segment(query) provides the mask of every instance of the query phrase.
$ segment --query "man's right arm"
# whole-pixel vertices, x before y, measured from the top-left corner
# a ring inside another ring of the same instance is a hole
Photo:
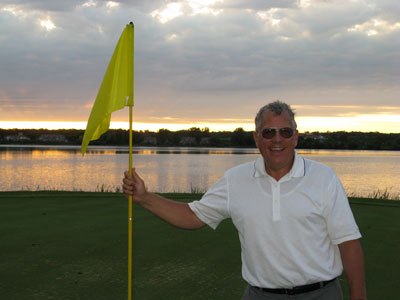
[[[133,168],[131,177],[128,172],[125,172],[125,176],[123,180],[123,193],[128,200],[131,195],[133,202],[140,205],[158,217],[170,224],[179,228],[192,230],[200,228],[207,225],[199,219],[192,211],[187,203],[178,202],[167,199],[156,194],[150,193],[147,191],[143,180],[139,176]]]

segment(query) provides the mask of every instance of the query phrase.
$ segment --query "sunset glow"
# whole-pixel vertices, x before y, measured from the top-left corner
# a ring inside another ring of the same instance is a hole
[[[304,132],[307,131],[312,132],[316,131],[323,132],[345,131],[349,132],[353,131],[366,132],[397,133],[400,133],[400,115],[359,115],[361,116],[347,117],[298,117],[296,120],[300,132]]]
[[[400,115],[361,115],[352,117],[304,117],[298,116],[296,120],[299,132],[313,132],[317,131],[321,132],[348,131],[394,133],[400,133]],[[232,131],[239,127],[247,131],[254,131],[254,125],[252,120],[248,118],[248,121],[237,123],[233,122],[215,123],[200,122],[188,123],[153,123],[133,122],[133,129],[137,131],[143,131],[147,130],[156,132],[160,129],[167,129],[173,131],[190,129],[192,127],[203,128],[207,127],[212,131]],[[86,122],[62,122],[40,121],[0,121],[0,128],[7,129],[49,129],[53,130],[60,129],[86,129]],[[112,121],[110,125],[110,129],[129,129],[129,122]]]

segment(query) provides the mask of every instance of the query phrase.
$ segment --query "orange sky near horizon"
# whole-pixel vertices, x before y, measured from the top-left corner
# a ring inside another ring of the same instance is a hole
[[[299,132],[310,132],[345,131],[349,132],[353,131],[366,132],[400,133],[400,115],[370,115],[358,115],[349,117],[343,116],[324,117],[318,116],[296,117]],[[160,129],[167,129],[172,131],[183,130],[193,127],[203,128],[207,127],[212,131],[232,131],[240,126],[247,131],[254,131],[254,124],[252,118],[238,122],[205,122],[189,121],[178,123],[171,122],[157,123],[133,122],[133,130],[143,130],[157,131]],[[86,129],[86,122],[40,121],[0,121],[0,128],[5,129],[49,129],[53,130],[60,129]],[[129,129],[129,123],[124,121],[112,120],[110,126],[111,129]]]

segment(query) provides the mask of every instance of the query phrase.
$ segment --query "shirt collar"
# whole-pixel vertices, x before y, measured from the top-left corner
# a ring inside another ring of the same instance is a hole
[[[305,176],[305,173],[304,160],[295,150],[295,153],[294,162],[292,167],[288,174],[284,176],[289,178],[296,177],[301,177]],[[263,159],[262,155],[260,155],[255,162],[254,165],[255,170],[254,171],[254,177],[269,177],[265,169],[264,159]]]

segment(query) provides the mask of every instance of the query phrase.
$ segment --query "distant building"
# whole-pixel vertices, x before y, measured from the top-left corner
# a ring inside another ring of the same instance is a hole
[[[43,134],[39,136],[38,141],[43,142],[64,143],[68,143],[68,141],[64,135],[56,134]]]
[[[212,138],[208,137],[205,137],[201,139],[200,142],[200,146],[209,146],[210,144],[210,139]]]
[[[187,137],[182,137],[182,139],[180,141],[180,145],[183,146],[193,146],[197,144],[196,142],[196,138],[192,137],[189,137],[185,136]]]
[[[31,140],[30,138],[23,135],[21,132],[16,135],[8,135],[4,137],[5,141],[10,142],[27,142]]]
[[[156,137],[148,136],[146,137],[144,137],[144,139],[142,143],[142,144],[149,145],[157,145],[157,141]]]
[[[317,132],[318,133],[311,133],[307,132],[305,133],[300,133],[299,135],[305,138],[311,138],[309,139],[317,140],[321,141],[326,140],[326,137],[322,136],[321,134]]]

